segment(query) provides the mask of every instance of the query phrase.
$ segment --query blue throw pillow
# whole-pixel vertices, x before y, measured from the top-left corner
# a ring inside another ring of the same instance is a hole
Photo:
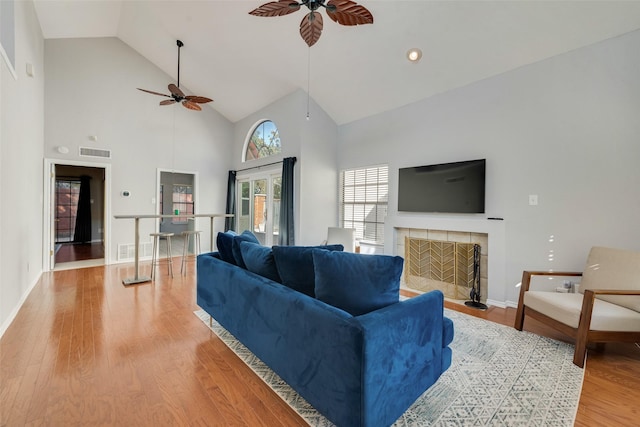
[[[217,234],[216,243],[218,251],[222,260],[226,262],[231,264],[236,265],[235,259],[232,252],[233,238],[238,234],[232,230],[229,230],[225,232],[220,232]]]
[[[315,281],[314,264],[312,252],[315,249],[323,249],[329,251],[343,251],[344,247],[340,243],[335,245],[317,246],[273,246],[272,250],[278,272],[281,278],[281,283],[288,287],[313,297],[315,296]]]
[[[264,277],[277,282],[281,282],[281,280],[277,270],[271,248],[260,245],[252,242],[242,241],[240,245],[243,260],[246,266],[247,270],[260,275]]]
[[[239,235],[233,236],[232,250],[233,256],[235,260],[235,264],[245,269],[247,268],[243,259],[240,247],[240,243],[244,241],[253,243],[260,244],[259,240],[256,237],[251,231],[245,230]]]
[[[399,301],[400,278],[404,259],[398,256],[378,255],[369,255],[345,252],[333,252],[314,250],[313,255],[315,270],[315,292],[316,298],[328,304],[346,311],[355,316],[361,315],[395,303]]]

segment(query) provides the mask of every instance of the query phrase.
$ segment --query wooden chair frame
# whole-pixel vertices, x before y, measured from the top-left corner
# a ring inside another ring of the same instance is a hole
[[[578,328],[573,328],[552,318],[525,306],[523,302],[525,294],[529,289],[532,276],[582,276],[582,272],[523,271],[523,274],[518,305],[515,319],[514,328],[523,331],[524,317],[527,315],[547,325],[576,340],[573,363],[578,366],[584,368],[587,345],[594,343],[613,342],[640,342],[640,332],[614,331],[598,331],[589,329],[596,295],[640,295],[640,290],[585,290],[582,305]]]

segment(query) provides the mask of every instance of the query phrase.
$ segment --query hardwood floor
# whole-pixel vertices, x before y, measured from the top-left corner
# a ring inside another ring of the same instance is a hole
[[[192,313],[196,309],[194,268],[192,263],[185,278],[176,273],[174,280],[159,272],[156,282],[124,287],[121,279],[134,275],[132,266],[105,266],[45,273],[0,341],[0,426],[42,425],[211,426],[303,426],[305,422],[267,386]],[[630,426],[637,422],[639,414],[635,403],[640,401],[640,350],[634,345],[607,345],[601,353],[589,352],[584,384],[576,426]],[[447,302],[448,307],[511,326],[516,310],[495,308],[479,311]],[[554,336],[554,331],[549,331],[527,319],[525,328]],[[180,258],[175,257],[174,270],[179,271]],[[142,272],[148,274],[148,264],[142,264]]]
[[[56,250],[55,257],[55,263],[62,263],[95,259],[104,258],[104,246],[102,242],[97,243],[64,243]]]

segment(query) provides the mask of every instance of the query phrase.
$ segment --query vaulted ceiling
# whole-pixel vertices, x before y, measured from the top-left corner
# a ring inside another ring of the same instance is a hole
[[[640,29],[640,1],[552,0],[469,1],[447,0],[358,0],[375,16],[373,25],[345,27],[325,18],[323,35],[311,49],[299,36],[299,25],[304,14],[302,10],[283,17],[261,18],[247,13],[267,0],[34,0],[44,38],[117,37],[175,79],[177,75],[177,38],[185,42],[181,52],[181,86],[186,92],[211,97],[216,101],[204,107],[216,110],[233,123],[296,90],[309,90],[311,96],[339,125],[395,108],[584,46]],[[423,57],[417,64],[406,60],[407,50],[416,47],[422,49]],[[164,92],[166,87],[149,88]],[[144,76],[140,76],[140,84],[144,87]]]

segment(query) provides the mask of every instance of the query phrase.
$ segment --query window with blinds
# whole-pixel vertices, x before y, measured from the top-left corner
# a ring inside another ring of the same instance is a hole
[[[345,228],[355,228],[356,239],[365,242],[379,244],[384,244],[384,221],[387,213],[388,199],[388,166],[369,167],[342,171],[340,175],[340,218],[341,226]]]

